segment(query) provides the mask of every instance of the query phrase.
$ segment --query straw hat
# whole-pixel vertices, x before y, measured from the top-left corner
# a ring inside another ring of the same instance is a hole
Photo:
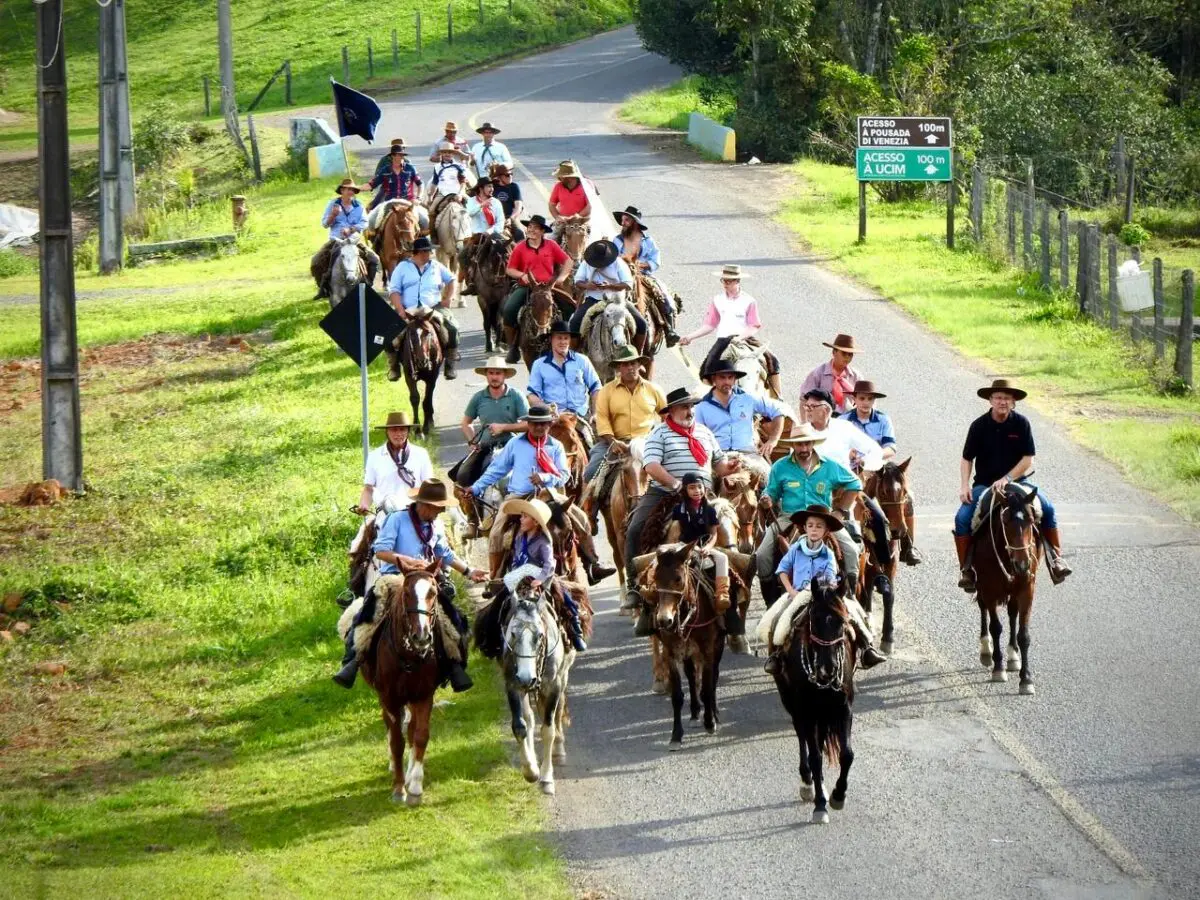
[[[554,177],[560,180],[571,177],[578,178],[582,178],[582,174],[573,160],[563,160],[554,172]]]
[[[443,141],[438,144],[438,154],[449,153],[460,158],[466,158],[467,154],[457,148],[451,143],[447,141]]]
[[[822,342],[823,346],[849,353],[857,353],[862,350],[857,345],[853,336],[846,334],[838,334],[832,342]]]
[[[340,195],[341,191],[345,189],[351,189],[356,194],[361,192],[364,189],[356,184],[352,178],[345,178],[340,183],[335,190],[335,194]]]
[[[400,427],[411,428],[413,423],[407,412],[399,411],[389,413],[385,423],[372,426],[374,430],[385,430],[392,427]]]
[[[458,128],[456,122],[449,120],[447,120],[444,125],[444,132],[457,132]]]
[[[794,513],[789,517],[793,523],[803,528],[809,517],[820,517],[831,531],[841,531],[845,526],[832,512],[829,507],[819,504],[812,504],[807,507]]]
[[[624,344],[617,348],[610,360],[613,366],[623,363],[643,361],[648,362],[650,358],[645,355],[639,353],[634,345],[630,344]]]
[[[852,392],[855,395],[864,393],[869,395],[876,399],[886,398],[886,394],[877,391],[872,381],[859,379],[856,383]]]
[[[816,432],[808,422],[797,424],[789,434],[780,438],[778,443],[785,444],[791,444],[810,443],[814,444],[822,442],[826,439],[824,435]]]
[[[978,389],[977,395],[984,399],[989,399],[993,393],[1000,392],[1008,393],[1013,396],[1015,400],[1022,400],[1027,396],[1027,392],[1015,386],[1007,379],[1002,378],[1000,379],[995,379],[990,386]]]
[[[720,272],[714,273],[715,276],[725,280],[741,280],[751,277],[742,273],[740,265],[736,264],[725,264]]]
[[[549,531],[549,526],[551,515],[551,511],[548,505],[542,500],[535,498],[527,500],[516,498],[511,498],[504,501],[499,508],[498,516],[528,514],[537,522],[543,532],[549,540],[553,541]]]
[[[445,509],[455,508],[459,505],[457,500],[449,489],[446,481],[440,478],[435,477],[426,480],[417,488],[409,490],[409,497],[416,503],[423,503]]]
[[[485,359],[483,365],[474,368],[474,373],[486,376],[489,370],[504,370],[506,378],[516,377],[517,371],[515,367],[509,366],[503,356],[495,355]]]

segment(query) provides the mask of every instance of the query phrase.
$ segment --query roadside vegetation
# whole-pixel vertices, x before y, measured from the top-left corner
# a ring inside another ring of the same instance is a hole
[[[697,76],[688,76],[665,88],[643,92],[630,97],[620,108],[619,117],[650,127],[675,129],[684,131],[688,129],[690,112],[699,112],[722,124],[729,124],[736,109],[735,97],[722,84]]]

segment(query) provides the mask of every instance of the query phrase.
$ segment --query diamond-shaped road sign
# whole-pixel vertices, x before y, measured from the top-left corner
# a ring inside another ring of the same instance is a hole
[[[320,321],[319,325],[355,363],[361,365],[360,354],[361,326],[359,313],[358,288],[352,291]],[[366,332],[367,364],[371,362],[399,332],[403,323],[399,316],[383,297],[368,286],[366,290]]]

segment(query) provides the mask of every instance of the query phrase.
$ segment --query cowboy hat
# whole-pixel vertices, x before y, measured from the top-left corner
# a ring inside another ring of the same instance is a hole
[[[694,396],[688,388],[683,387],[674,389],[667,394],[665,400],[665,405],[658,410],[658,415],[665,415],[673,406],[682,405],[695,405],[700,402],[700,398]]]
[[[393,138],[388,142],[392,145],[396,145],[405,146],[405,140],[401,137],[397,138]]]
[[[501,133],[501,130],[493,125],[489,122],[485,122],[475,129],[476,133],[483,134],[489,131],[495,134]]]
[[[498,510],[498,516],[528,514],[536,521],[547,538],[554,542],[549,531],[549,525],[552,513],[548,505],[542,500],[535,498],[527,500],[516,498],[511,498],[502,502]]]
[[[529,219],[521,220],[521,224],[525,226],[535,224],[542,228],[544,232],[548,234],[552,232],[552,226],[546,222],[546,220],[541,214],[533,214]]]
[[[433,251],[433,244],[427,236],[417,237],[413,242],[411,252],[414,254],[425,251]]]
[[[568,323],[560,319],[551,323],[548,333],[549,335],[560,334],[566,334],[574,336],[578,333],[573,331]]]
[[[496,355],[486,358],[484,362],[481,366],[475,367],[473,371],[477,374],[486,375],[489,370],[503,370],[507,378],[515,377],[517,370],[516,368],[508,365],[503,356]]]
[[[547,406],[536,405],[530,407],[528,413],[518,420],[531,423],[538,423],[543,422],[548,423],[554,421],[554,415]]]
[[[389,151],[389,155],[394,155],[398,154],[407,156],[407,150],[404,144],[400,143],[398,144],[391,144]]]
[[[803,528],[809,517],[817,517],[822,519],[830,531],[841,531],[845,526],[832,512],[829,507],[821,504],[812,504],[804,509],[792,513],[789,520]]]
[[[857,346],[853,336],[846,334],[838,334],[832,342],[822,342],[823,346],[849,353],[858,353],[862,349]]]
[[[648,231],[648,228],[642,220],[640,210],[633,206],[627,206],[624,210],[613,213],[614,218],[619,225],[622,224],[623,217],[628,216],[634,221],[642,232]]]
[[[615,366],[622,363],[641,361],[649,361],[649,357],[643,354],[639,353],[635,346],[631,344],[624,344],[617,348],[610,360],[611,364]]]
[[[610,241],[606,239],[599,239],[588,245],[583,254],[585,263],[595,269],[603,269],[615,262],[619,255],[617,247]]]
[[[490,164],[488,168],[490,176],[494,178],[501,174],[506,174],[510,175],[514,172],[512,166],[502,162],[495,162]]]
[[[872,381],[860,379],[855,384],[852,394],[868,394],[876,399],[885,398],[887,395],[876,390]]]
[[[447,486],[447,482],[440,478],[435,477],[423,481],[420,487],[409,490],[409,497],[416,503],[422,503],[443,508],[443,509],[456,508],[459,504]]]
[[[400,427],[411,428],[413,424],[407,412],[399,411],[389,413],[385,423],[372,426],[373,429],[380,430],[384,430],[394,427]]]
[[[356,184],[352,178],[344,178],[335,189],[335,194],[340,194],[341,191],[345,189],[351,189],[356,194],[361,192],[364,189]]]
[[[456,122],[448,120],[444,124],[444,131],[449,132],[457,132],[458,128]]]
[[[989,399],[993,393],[1002,392],[1012,395],[1015,400],[1022,400],[1027,396],[1027,392],[1018,388],[1007,379],[1002,378],[1000,379],[995,379],[990,386],[978,389],[977,395],[984,399]]]
[[[740,379],[746,375],[746,373],[737,369],[733,364],[726,360],[722,359],[710,366],[701,376],[701,380],[710,384],[712,383],[712,377],[716,374],[731,374]]]
[[[478,178],[474,185],[467,189],[466,193],[471,196],[475,196],[482,187],[492,185],[493,183],[489,177],[485,175]]]
[[[780,438],[778,442],[782,444],[819,443],[825,440],[825,436],[814,431],[810,423],[805,422],[796,425],[789,434]]]
[[[582,178],[582,174],[573,160],[563,160],[554,172],[554,178],[561,180],[569,177]]]
[[[736,264],[725,264],[720,272],[713,273],[715,276],[725,280],[742,280],[751,277],[742,272],[740,265]]]
[[[457,148],[451,143],[447,141],[443,141],[438,144],[437,150],[438,154],[449,153],[460,158],[466,158],[467,154]]]

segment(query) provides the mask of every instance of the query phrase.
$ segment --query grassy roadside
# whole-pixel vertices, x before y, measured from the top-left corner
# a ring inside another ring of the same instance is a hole
[[[734,110],[731,97],[706,97],[702,91],[703,79],[699,76],[688,76],[664,88],[640,93],[630,97],[617,113],[620,118],[646,126],[684,131],[688,129],[690,112],[699,112],[719,122],[726,122]]]
[[[331,185],[276,182],[250,195],[256,214],[239,254],[217,260],[169,263],[122,274],[106,296],[79,305],[88,496],[49,508],[0,507],[0,596],[24,598],[0,623],[13,639],[0,639],[0,897],[76,893],[107,897],[339,896],[347,891],[418,897],[567,896],[562,862],[543,837],[544,813],[537,796],[510,765],[497,672],[482,660],[474,661],[475,690],[441,697],[427,760],[426,805],[414,811],[393,806],[378,704],[367,688],[345,693],[328,680],[339,653],[332,600],[344,581],[344,550],[355,524],[345,512],[359,480],[357,372],[315,325],[322,312],[305,277],[308,251],[321,243],[317,216]],[[38,340],[36,306],[0,306],[0,487],[33,480],[40,467],[38,380],[30,359]],[[377,417],[402,400],[377,363],[371,378],[372,412]],[[62,675],[38,672],[44,663],[66,665]],[[150,286],[175,290],[169,294],[139,293]]]
[[[1034,281],[967,247],[951,252],[944,247],[945,205],[921,201],[897,204],[870,202],[868,242],[857,245],[857,183],[852,169],[804,160],[789,167],[797,182],[776,216],[814,251],[828,259],[829,268],[856,279],[899,305],[966,354],[995,371],[1019,377],[1031,389],[1034,406],[1067,425],[1077,439],[1113,462],[1136,483],[1161,497],[1187,518],[1200,522],[1200,399],[1194,394],[1173,397],[1160,389],[1168,374],[1147,364],[1146,347],[1134,348],[1124,338],[1077,318],[1072,297],[1041,292]],[[623,109],[621,115],[647,125],[688,110],[685,93],[666,93]],[[646,109],[656,118],[640,118]]]

